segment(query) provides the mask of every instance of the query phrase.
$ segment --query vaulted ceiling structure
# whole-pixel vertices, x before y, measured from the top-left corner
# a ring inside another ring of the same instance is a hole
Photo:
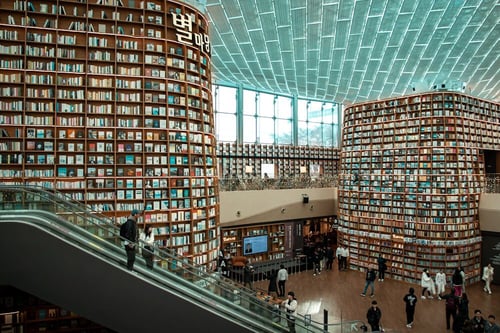
[[[499,0],[206,0],[206,10],[211,23],[212,63],[215,82],[236,84],[245,87],[308,98],[334,101],[346,104],[403,95],[414,91],[430,90],[436,85],[454,89],[458,87],[473,95],[498,102],[500,98],[500,31],[499,27],[500,5]]]

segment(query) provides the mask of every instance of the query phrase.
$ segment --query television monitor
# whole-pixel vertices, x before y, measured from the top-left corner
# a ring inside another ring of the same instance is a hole
[[[243,254],[245,255],[249,255],[266,252],[268,251],[268,235],[266,234],[267,235],[252,236],[243,238]]]

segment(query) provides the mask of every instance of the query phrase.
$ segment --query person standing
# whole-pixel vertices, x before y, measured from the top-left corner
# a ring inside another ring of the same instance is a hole
[[[437,289],[436,292],[438,296],[438,299],[441,300],[441,299],[440,295],[444,293],[445,292],[446,282],[446,274],[444,273],[442,269],[436,274],[435,279],[435,281]]]
[[[273,296],[274,293],[277,297],[278,296],[277,279],[277,273],[275,269],[272,269],[267,275],[267,279],[269,280],[268,291],[267,291],[270,296]]]
[[[133,270],[133,265],[134,267],[136,249],[135,246],[137,239],[137,220],[140,215],[140,213],[137,209],[133,209],[131,213],[127,220],[121,228],[123,228],[123,233],[121,233],[125,239],[124,245],[127,256],[127,267],[129,270]]]
[[[494,315],[490,314],[488,317],[488,319],[485,323],[485,327],[484,332],[487,333],[500,333],[500,327],[499,325],[495,323],[495,319],[496,319]]]
[[[409,288],[409,292],[405,295],[403,299],[406,305],[406,316],[407,322],[406,326],[411,329],[414,322],[414,317],[416,304],[418,299],[417,298],[414,293],[414,288]]]
[[[449,330],[451,326],[450,323],[450,318],[452,318],[454,323],[456,319],[458,307],[458,298],[455,294],[455,289],[453,288],[452,287],[450,293],[445,295],[441,296],[441,298],[445,299],[445,308],[446,322],[447,330]]]
[[[386,265],[387,260],[385,258],[384,259],[380,253],[379,256],[377,259],[378,268],[379,278],[378,280],[380,281],[384,281],[385,276],[385,272],[387,269],[387,263]]]
[[[366,292],[369,286],[371,287],[371,293],[370,297],[374,297],[374,282],[376,278],[376,273],[374,269],[372,268],[367,270],[365,280],[365,284],[362,294],[361,292],[361,296],[366,296]]]
[[[452,276],[452,286],[455,290],[455,294],[457,297],[461,297],[462,294],[463,278],[459,268],[456,268]]]
[[[278,286],[278,297],[284,297],[285,295],[285,290],[286,282],[288,279],[288,272],[284,265],[282,264],[281,264],[277,274]]]
[[[468,297],[466,293],[462,293],[462,297],[458,298],[457,313],[456,319],[453,323],[453,331],[456,333],[461,333],[466,321],[470,319],[469,316],[469,302]]]
[[[482,280],[485,281],[485,287],[482,289],[486,292],[488,292],[488,294],[491,294],[491,283],[493,280],[494,273],[494,269],[491,264],[490,262],[488,265],[483,268],[483,271]]]
[[[475,333],[484,333],[486,324],[486,322],[482,316],[481,310],[477,309],[474,312],[474,316],[471,321],[472,321],[472,332]]]
[[[151,225],[146,225],[146,226],[143,233],[141,233],[140,238],[144,246],[144,249],[142,250],[142,254],[146,262],[146,266],[150,269],[153,269],[154,255],[154,241],[155,239],[154,234],[152,231]]]
[[[367,320],[371,327],[371,331],[373,332],[377,332],[381,331],[380,323],[382,315],[381,311],[377,305],[377,301],[373,300],[371,304],[371,306],[368,310],[367,315]]]
[[[462,293],[466,292],[466,274],[463,267],[460,266],[459,268],[460,274],[462,278]]]
[[[336,250],[336,256],[338,260],[338,270],[341,271],[342,269],[342,245],[339,245]]]
[[[282,304],[286,311],[287,324],[289,328],[289,332],[291,333],[295,333],[295,327],[296,311],[298,303],[294,293],[295,292],[292,291],[288,292],[287,300],[283,301]]]
[[[342,268],[343,270],[347,270],[347,266],[349,254],[349,251],[347,247],[345,246],[343,246],[342,249]]]
[[[244,286],[247,287],[248,285],[248,288],[253,290],[253,277],[254,269],[252,265],[251,265],[249,261],[247,261],[244,267],[243,272],[243,278]]]
[[[433,298],[432,293],[432,291],[435,291],[434,283],[427,269],[424,269],[422,273],[421,280],[421,285],[422,289],[421,296],[422,299],[426,299],[426,293],[428,293],[428,298],[431,299]]]
[[[326,255],[325,256],[327,261],[326,262],[326,270],[332,270],[332,267],[334,259],[334,252],[332,247],[330,246],[328,246],[326,251]]]
[[[316,248],[314,251],[312,259],[314,268],[313,269],[313,275],[316,276],[316,275],[321,273],[321,259],[320,254],[318,249]]]

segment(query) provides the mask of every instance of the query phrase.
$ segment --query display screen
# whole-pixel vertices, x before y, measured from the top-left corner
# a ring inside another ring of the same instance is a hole
[[[243,240],[243,251],[244,255],[249,255],[258,253],[267,252],[268,250],[268,235],[259,235],[261,236],[257,236],[245,237]]]

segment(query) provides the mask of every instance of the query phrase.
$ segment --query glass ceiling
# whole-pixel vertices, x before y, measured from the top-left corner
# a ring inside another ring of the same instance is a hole
[[[213,78],[216,83],[236,83],[246,87],[309,98],[334,101],[346,104],[407,94],[417,91],[431,90],[434,85],[459,85],[468,94],[495,101],[500,101],[499,19],[500,15],[500,2],[495,0],[275,0],[206,0],[206,8],[211,24],[210,32],[212,47]]]

